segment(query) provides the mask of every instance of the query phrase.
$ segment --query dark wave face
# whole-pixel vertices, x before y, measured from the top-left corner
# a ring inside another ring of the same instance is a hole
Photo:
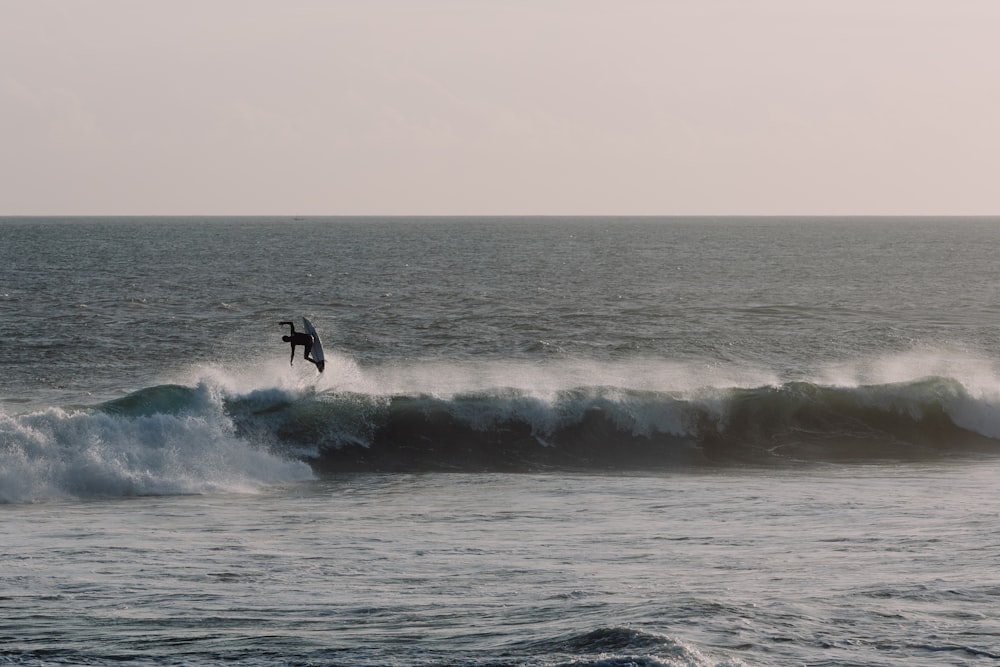
[[[530,643],[523,647],[516,647],[530,654],[542,654],[552,656],[557,660],[554,664],[581,667],[663,667],[676,664],[698,665],[706,663],[704,657],[684,644],[661,634],[624,627],[602,627],[587,633],[570,635]]]
[[[423,395],[372,396],[357,394],[322,393],[297,396],[260,391],[226,401],[237,432],[260,443],[271,439],[293,448],[313,448],[305,458],[319,471],[526,471],[552,469],[579,470],[655,470],[691,465],[752,463],[765,465],[798,462],[841,462],[931,458],[967,453],[1000,452],[1000,443],[992,433],[976,431],[976,418],[994,407],[971,398],[961,384],[949,379],[933,378],[907,383],[847,388],[798,383],[748,389],[713,390],[691,396],[603,387],[566,390],[546,400],[511,389],[460,395],[445,398]]]

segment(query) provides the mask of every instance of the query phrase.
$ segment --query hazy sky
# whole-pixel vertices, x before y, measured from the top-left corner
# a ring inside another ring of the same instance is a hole
[[[1000,0],[0,0],[0,214],[654,214],[1000,214]]]

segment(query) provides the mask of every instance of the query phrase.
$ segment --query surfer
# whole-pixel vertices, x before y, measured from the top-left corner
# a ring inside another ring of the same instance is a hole
[[[294,324],[290,321],[283,321],[278,324],[290,326],[290,334],[282,337],[282,341],[290,343],[291,347],[291,352],[290,365],[293,365],[296,345],[300,345],[304,347],[304,359],[316,365],[322,373],[322,368],[319,363],[313,359],[310,355],[313,345],[313,336],[309,334],[295,331]]]

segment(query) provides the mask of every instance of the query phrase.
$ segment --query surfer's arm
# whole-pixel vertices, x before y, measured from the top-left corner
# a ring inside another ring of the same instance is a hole
[[[294,326],[293,322],[289,321],[282,321],[278,323],[280,324],[278,325],[287,325],[291,328],[291,333],[294,334],[295,332]]]

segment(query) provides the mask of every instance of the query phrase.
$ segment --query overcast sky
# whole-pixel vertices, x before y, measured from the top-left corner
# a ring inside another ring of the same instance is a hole
[[[1000,0],[0,0],[0,215],[45,214],[599,215],[604,214],[691,215],[1000,214]]]

